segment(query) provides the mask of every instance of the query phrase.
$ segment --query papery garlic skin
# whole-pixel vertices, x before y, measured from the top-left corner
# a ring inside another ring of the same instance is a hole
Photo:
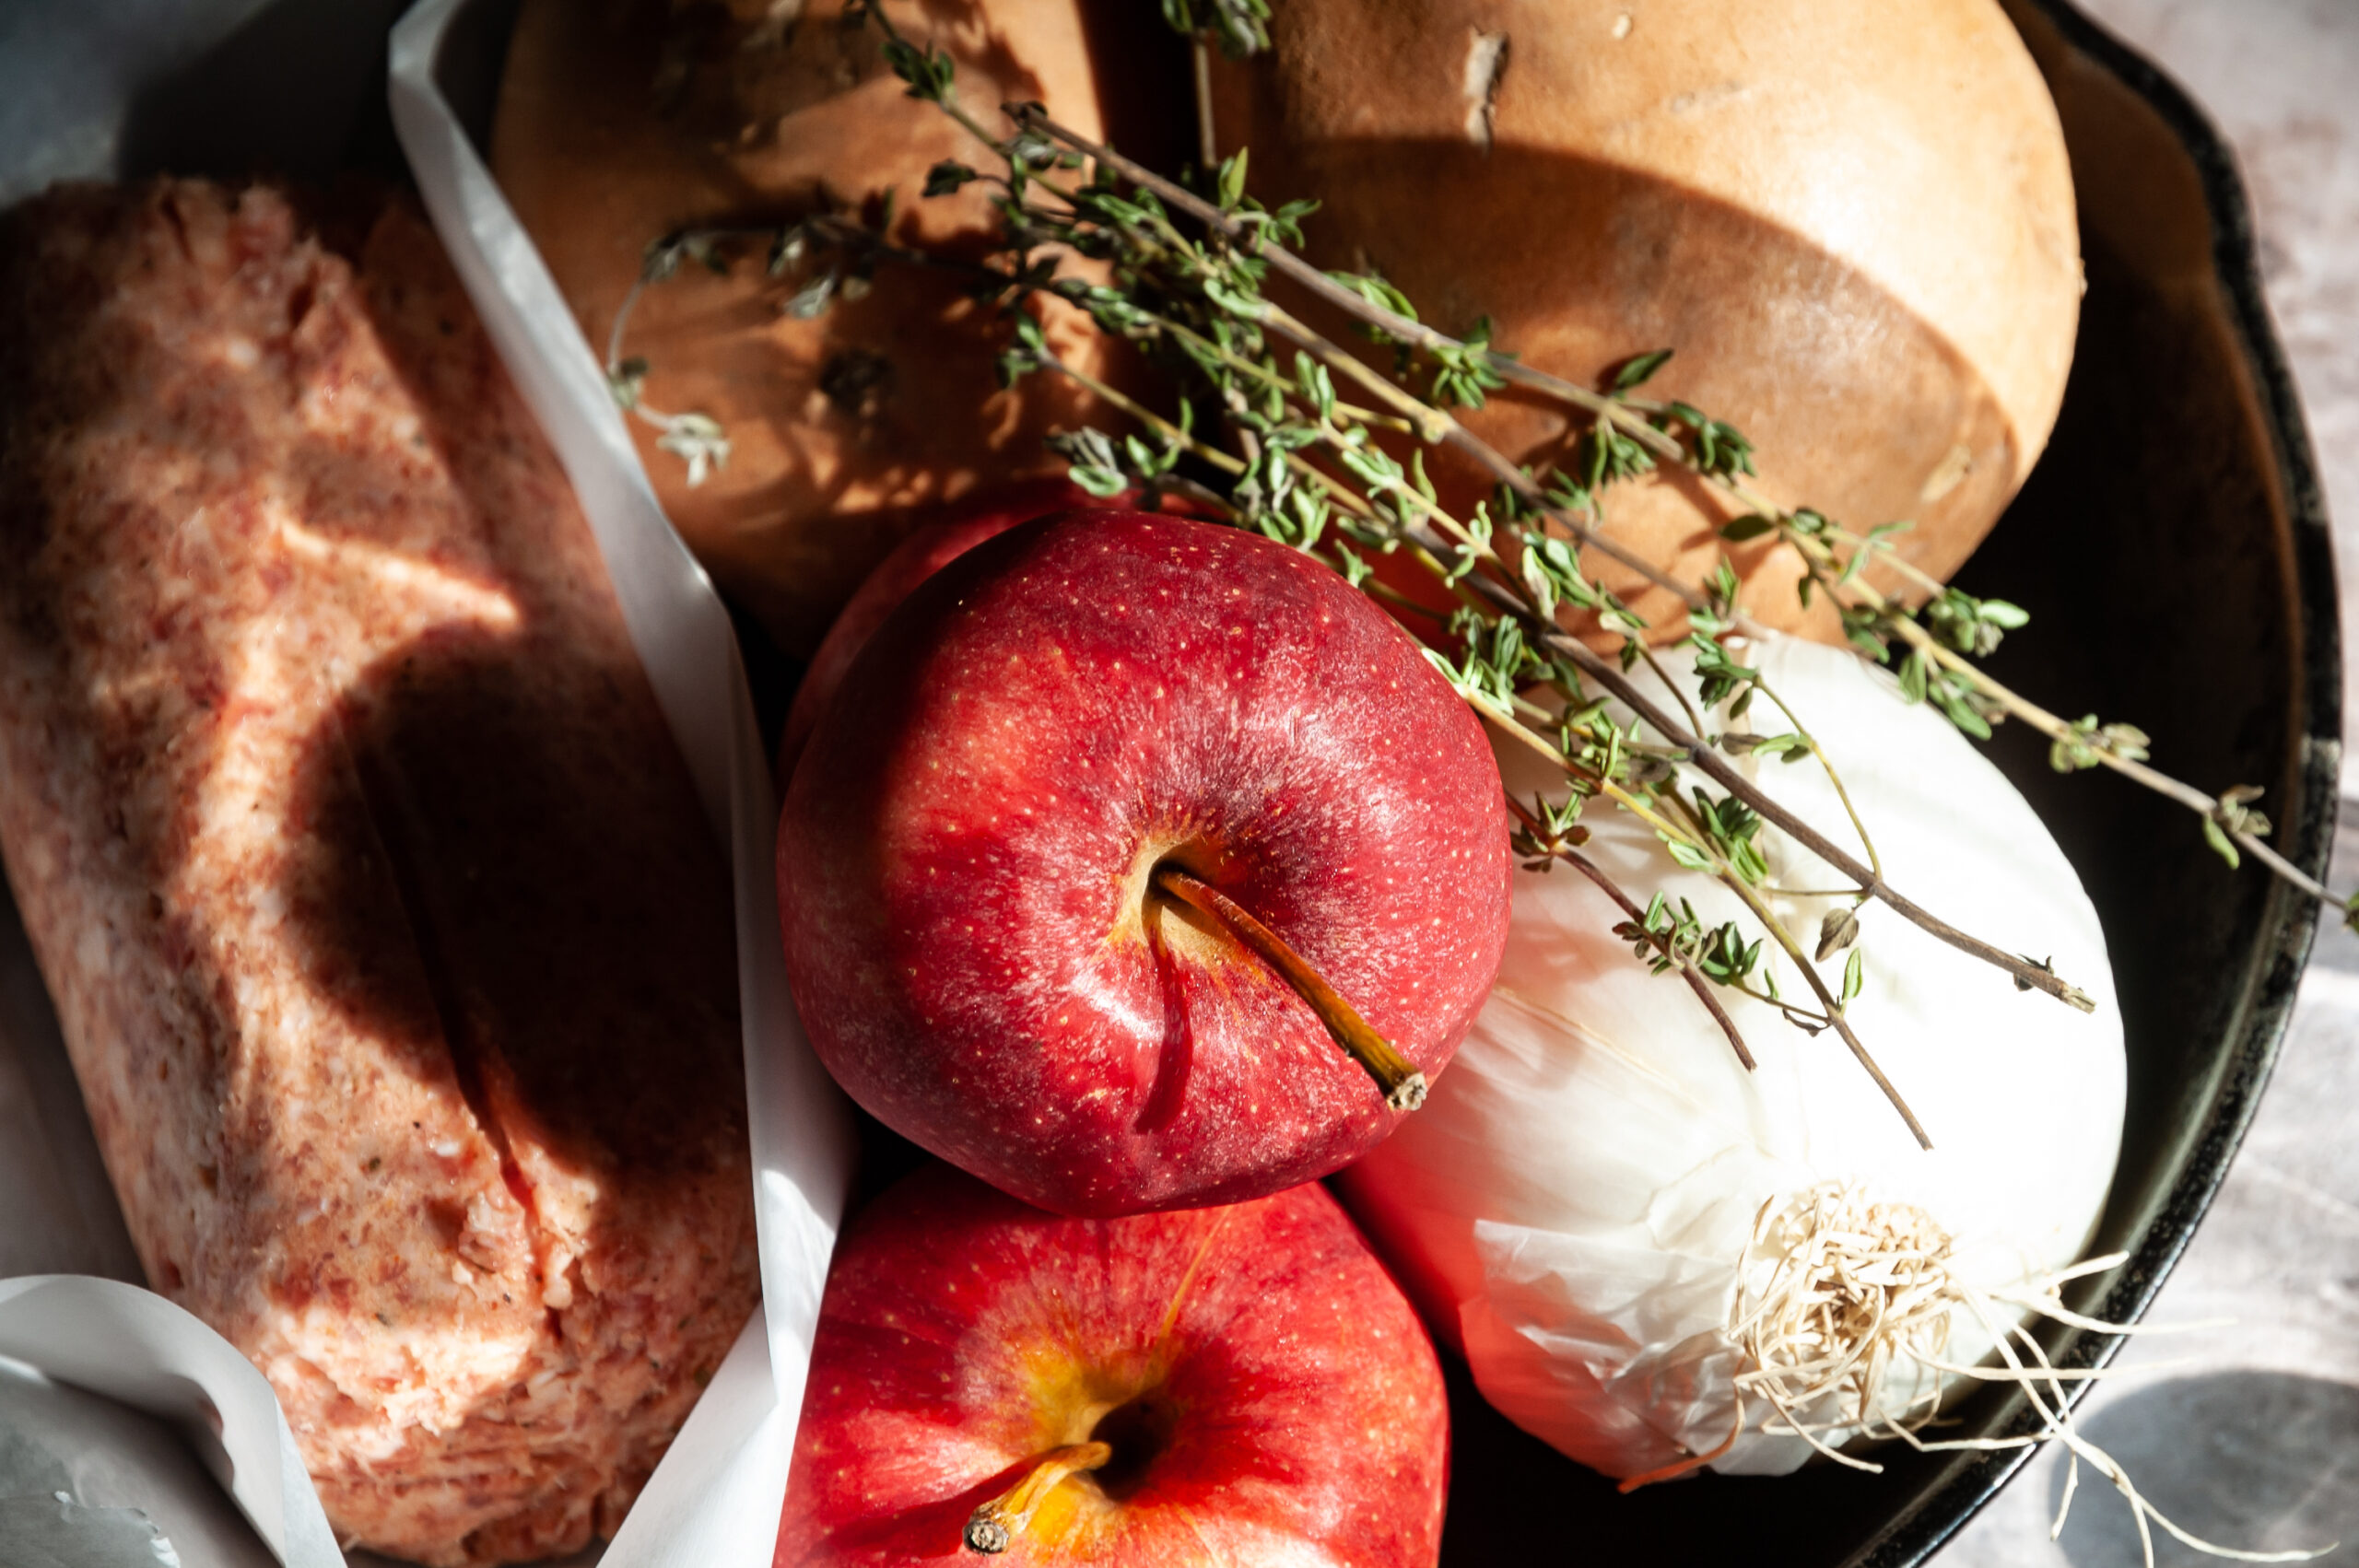
[[[1980,1291],[2013,1289],[2078,1258],[2105,1201],[2119,1146],[2125,1077],[2120,1021],[2101,929],[2073,871],[2027,803],[1968,740],[1931,707],[1904,705],[1889,678],[1839,649],[1784,638],[1731,648],[1787,701],[1833,758],[1896,888],[1963,931],[2042,959],[2096,1000],[2086,1015],[1936,940],[1872,901],[1858,914],[1866,984],[1848,1017],[1933,1140],[1926,1153],[1833,1031],[1806,1036],[1763,1002],[1715,987],[1759,1063],[1752,1073],[1681,978],[1650,975],[1612,929],[1625,915],[1571,867],[1518,873],[1508,947],[1494,994],[1424,1107],[1339,1183],[1441,1336],[1464,1352],[1483,1394],[1520,1426],[1602,1473],[1627,1478],[1717,1448],[1731,1436],[1741,1360],[1724,1333],[1749,1233],[1764,1205],[1831,1179],[1928,1211],[1954,1238],[1952,1272]],[[1644,823],[1600,801],[1580,820],[1594,835],[1583,850],[1642,906],[1656,890],[1690,900],[1708,928],[1736,917],[1749,940],[1763,933],[1737,899],[1708,874],[1679,869]],[[1743,764],[1764,790],[1855,854],[1859,846],[1825,770],[1807,758]],[[1804,1439],[1754,1431],[1766,1408],[1752,1400],[1741,1437],[1712,1467],[1728,1473],[1785,1474],[1811,1456]],[[1831,890],[1844,879],[1767,826],[1762,832],[1771,886]],[[1565,792],[1544,760],[1504,739],[1497,745],[1508,789],[1520,798]],[[1769,904],[1810,950],[1825,915],[1848,900],[1770,895]],[[1945,1360],[1970,1364],[1990,1350],[1990,1336],[1960,1308]],[[1762,959],[1788,1000],[1816,1006],[1805,980],[1768,942]],[[1747,720],[1764,735],[1790,728],[1772,703],[1756,696]],[[1893,1409],[1919,1389],[1905,1372],[1887,1384]],[[1687,658],[1663,659],[1693,697]],[[1818,966],[1839,988],[1845,954]]]

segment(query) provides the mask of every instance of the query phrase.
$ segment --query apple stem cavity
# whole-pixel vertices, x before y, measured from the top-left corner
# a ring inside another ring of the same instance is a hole
[[[1278,936],[1245,908],[1205,882],[1167,861],[1156,868],[1151,881],[1156,890],[1182,901],[1208,918],[1268,964],[1311,1008],[1339,1046],[1367,1071],[1383,1094],[1388,1107],[1399,1113],[1414,1110],[1424,1103],[1427,1085],[1424,1073],[1369,1025],[1355,1008]]]
[[[963,1540],[970,1550],[988,1555],[1003,1554],[1024,1530],[1051,1491],[1072,1474],[1098,1469],[1113,1458],[1113,1446],[1102,1441],[1090,1441],[1054,1448],[1039,1456],[1029,1472],[1009,1491],[976,1508],[964,1527]]]

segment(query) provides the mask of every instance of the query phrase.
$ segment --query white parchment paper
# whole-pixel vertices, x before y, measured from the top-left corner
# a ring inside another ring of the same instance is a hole
[[[63,1384],[100,1395],[162,1420],[182,1435],[216,1480],[224,1485],[264,1544],[289,1568],[337,1568],[344,1561],[296,1450],[292,1434],[266,1380],[239,1352],[185,1311],[140,1286],[87,1276],[30,1276],[0,1281],[0,1355],[23,1363]]]
[[[422,0],[393,30],[390,61],[394,125],[432,219],[494,343],[563,462],[605,557],[630,632],[710,816],[732,848],[764,1311],[721,1371],[604,1558],[606,1568],[760,1568],[770,1560],[825,1276],[850,1179],[854,1150],[842,1098],[804,1039],[785,979],[774,892],[776,804],[734,632],[717,592],[663,515],[600,368],[551,277],[437,85],[443,49],[466,0]]]
[[[168,1552],[180,1568],[275,1568],[276,1560],[197,1458],[191,1444],[163,1421],[102,1397],[62,1385],[0,1357],[0,1522],[8,1568],[46,1568],[44,1551],[63,1568],[108,1568],[123,1562],[135,1568],[161,1568]]]
[[[717,594],[663,516],[596,363],[538,258],[439,89],[435,75],[464,0],[424,0],[393,30],[390,86],[393,119],[432,219],[497,347],[570,477],[614,580],[628,626],[712,824],[731,852],[764,1301],[600,1562],[607,1568],[768,1568],[825,1277],[855,1153],[844,1102],[804,1041],[784,978],[773,890],[776,806],[733,629]],[[231,1346],[182,1310],[131,1282],[136,1269],[73,1106],[60,1109],[53,1026],[40,1005],[20,936],[10,920],[0,953],[0,1132],[18,1123],[0,1157],[0,1273],[65,1267],[92,1272],[0,1279],[0,1353],[62,1387],[104,1397],[164,1423],[227,1490],[262,1545],[288,1568],[341,1568],[344,1562],[268,1384]],[[62,1436],[33,1463],[81,1464],[103,1438]]]

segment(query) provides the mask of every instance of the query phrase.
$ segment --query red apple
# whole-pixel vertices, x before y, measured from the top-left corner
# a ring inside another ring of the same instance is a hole
[[[777,755],[777,777],[782,784],[790,779],[803,746],[861,648],[903,598],[943,566],[978,544],[1016,524],[1062,510],[1101,507],[1105,504],[1068,479],[1057,477],[988,486],[953,503],[931,509],[897,547],[877,565],[844,605],[809,662],[785,722]]]
[[[980,1561],[995,1545],[1008,1562],[1143,1568],[1203,1563],[1255,1568],[1316,1563],[1367,1568],[1430,1568],[1438,1557],[1447,1474],[1447,1407],[1435,1353],[1407,1303],[1332,1199],[1316,1184],[1236,1207],[1097,1220],[1050,1217],[936,1164],[891,1188],[858,1218],[838,1250],[824,1298],[776,1558],[778,1568],[847,1568]]]
[[[867,644],[810,740],[781,817],[778,873],[786,957],[797,1002],[818,1054],[856,1100],[902,1135],[1027,1200],[1067,1213],[1107,1214],[1259,1197],[1335,1170],[1376,1144],[1416,1095],[1386,1092],[1412,1073],[1438,1074],[1482,1002],[1499,959],[1508,910],[1508,837],[1496,769],[1478,722],[1398,626],[1318,561],[1256,536],[1186,519],[1101,511],[1066,514],[1015,528],[958,557],[912,594]],[[1384,1087],[1344,1047],[1304,989],[1233,933],[1259,922],[1399,1054]]]

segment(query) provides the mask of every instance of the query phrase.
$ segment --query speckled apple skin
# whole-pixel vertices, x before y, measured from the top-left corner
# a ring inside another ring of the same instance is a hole
[[[1233,1568],[1432,1568],[1438,1558],[1447,1481],[1449,1420],[1433,1348],[1402,1294],[1333,1199],[1317,1184],[1234,1207],[1098,1220],[1051,1217],[935,1164],[894,1187],[860,1217],[838,1251],[823,1305],[776,1557],[777,1568],[846,1568],[981,1561],[961,1548],[961,1528],[975,1507],[1015,1484],[1043,1450],[1089,1438],[1100,1410],[1146,1393],[1169,1433],[1161,1451],[1110,1490],[1089,1476],[1063,1481],[998,1562],[1128,1568],[1215,1562]]]
[[[1259,536],[1187,519],[1100,511],[1062,515],[1018,527],[959,556],[912,594],[867,644],[807,745],[781,816],[778,872],[785,954],[797,1004],[818,1054],[855,1100],[910,1140],[1026,1200],[1065,1213],[1100,1215],[1238,1201],[1327,1175],[1379,1142],[1399,1117],[1297,995],[1260,960],[1141,898],[1158,846],[1261,918],[1429,1077],[1438,1077],[1481,1005],[1500,959],[1509,909],[1508,834],[1496,769],[1479,723],[1398,626],[1323,565]]]
[[[777,778],[791,780],[795,760],[862,647],[905,598],[944,565],[985,540],[1027,521],[1066,509],[1102,509],[1102,504],[1067,478],[1023,480],[984,488],[954,503],[929,509],[898,545],[873,569],[839,612],[806,667],[783,727],[777,757]]]

